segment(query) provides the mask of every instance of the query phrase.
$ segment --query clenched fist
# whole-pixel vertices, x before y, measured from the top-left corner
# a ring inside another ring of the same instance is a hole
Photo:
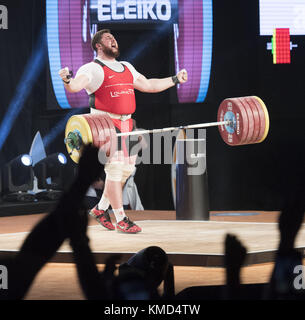
[[[188,77],[187,71],[184,69],[183,69],[179,71],[177,75],[177,77],[179,81],[179,83],[185,83],[187,81]]]
[[[64,82],[69,82],[70,80],[70,72],[68,67],[66,67],[62,69],[58,72],[60,76]]]

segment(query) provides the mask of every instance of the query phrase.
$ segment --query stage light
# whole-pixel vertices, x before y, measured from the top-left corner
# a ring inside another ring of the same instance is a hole
[[[64,187],[63,170],[67,162],[66,156],[62,153],[55,153],[48,156],[35,164],[34,168],[34,172],[38,182],[38,188],[44,190],[44,191],[37,193],[36,196],[37,199],[52,200],[57,200],[61,195]]]
[[[23,165],[27,166],[31,166],[33,162],[31,156],[30,156],[26,154],[24,155],[22,155],[21,160],[21,161],[23,164]]]
[[[60,163],[64,165],[65,164],[67,163],[67,159],[64,154],[60,153],[58,155],[58,159]]]
[[[3,169],[3,199],[9,201],[18,201],[31,202],[35,200],[35,198],[33,194],[28,193],[28,191],[33,189],[33,183],[34,175],[32,165],[32,160],[31,156],[27,154],[23,154],[15,158],[5,165]]]

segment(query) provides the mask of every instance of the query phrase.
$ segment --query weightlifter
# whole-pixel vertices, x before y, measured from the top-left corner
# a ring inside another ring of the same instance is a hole
[[[78,92],[84,88],[89,96],[89,102],[91,109],[91,113],[107,113],[112,120],[117,132],[129,132],[135,129],[134,122],[132,116],[136,108],[134,88],[142,92],[155,93],[163,91],[179,83],[181,84],[187,82],[187,74],[186,70],[179,71],[177,75],[170,77],[159,79],[148,79],[137,71],[129,62],[115,60],[119,57],[119,45],[109,29],[104,29],[99,31],[93,36],[91,44],[92,49],[96,51],[96,59],[80,67],[76,74],[75,78],[69,77],[69,68],[60,69],[59,74],[62,79],[66,90],[70,92]],[[111,159],[105,165],[106,178],[104,191],[100,201],[95,208],[92,209],[89,214],[95,218],[101,225],[110,230],[115,230],[126,233],[136,233],[141,232],[141,228],[129,219],[124,212],[122,200],[122,187],[135,168],[136,159],[137,155],[130,155],[124,145],[124,138]],[[116,219],[116,227],[112,224],[108,210],[110,203]]]

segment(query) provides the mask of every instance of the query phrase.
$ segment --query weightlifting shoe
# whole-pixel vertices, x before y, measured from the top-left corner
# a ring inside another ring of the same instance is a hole
[[[127,233],[132,233],[132,234],[141,232],[143,230],[133,222],[127,217],[123,217],[125,218],[116,224],[116,228],[118,232]]]
[[[89,213],[89,215],[96,219],[98,223],[102,225],[104,227],[109,230],[114,230],[115,228],[111,221],[108,209],[106,211],[102,210],[98,210],[96,205]]]

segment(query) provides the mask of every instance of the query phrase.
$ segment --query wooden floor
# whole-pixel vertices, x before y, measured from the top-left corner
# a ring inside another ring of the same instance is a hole
[[[174,221],[175,213],[170,211],[160,212],[144,212],[140,213],[128,212],[129,217],[137,222],[143,229],[143,234],[131,235],[119,234],[114,231],[105,231],[97,224],[95,220],[90,218],[88,231],[91,245],[93,250],[99,250],[98,246],[106,237],[112,243],[110,253],[118,249],[116,242],[124,236],[124,241],[125,250],[130,250],[131,243],[135,251],[150,245],[158,245],[168,252],[181,251],[182,245],[184,251],[190,253],[195,251],[202,252],[204,247],[204,252],[218,255],[223,251],[223,238],[226,232],[237,234],[246,246],[248,251],[276,249],[278,238],[277,226],[278,212],[255,212],[251,211],[235,212],[210,212],[210,221],[197,223],[192,221]],[[37,276],[25,299],[38,299],[49,300],[58,299],[62,300],[69,299],[84,299],[83,295],[79,286],[74,263],[48,263]],[[225,283],[225,276],[223,267],[186,266],[175,265],[175,282],[176,294],[188,286],[209,285],[221,285]],[[42,218],[44,214],[13,217],[0,217],[0,249],[4,248],[17,250],[24,238],[34,225]],[[252,265],[242,268],[242,283],[263,283],[268,282],[273,266],[273,262]],[[304,225],[298,235],[297,246],[305,246]],[[177,231],[177,227],[182,225],[184,229],[191,228],[183,235]],[[98,264],[99,270],[103,269],[104,265]],[[67,250],[66,243],[60,250]],[[69,286],[64,285],[68,280]]]
[[[224,252],[223,245],[226,233],[237,235],[246,247],[248,252],[247,259],[247,265],[261,263],[272,262],[279,242],[279,236],[276,222],[257,222],[249,221],[249,217],[258,220],[264,216],[269,220],[271,214],[275,219],[275,213],[211,213],[211,221],[191,221],[167,219],[174,217],[174,212],[130,212],[129,215],[134,217],[142,228],[142,232],[138,234],[124,234],[114,231],[110,231],[91,221],[88,230],[91,249],[95,256],[97,263],[104,263],[110,254],[116,253],[122,255],[122,260],[124,261],[140,250],[149,246],[159,246],[167,253],[171,262],[177,266],[202,266],[219,267],[223,266],[223,258]],[[16,221],[25,220],[25,217],[9,217],[10,223],[3,223],[0,232],[0,254],[16,253],[28,234],[23,224],[23,231],[9,233],[6,229]],[[68,242],[65,242],[51,261],[69,263],[73,262],[72,252]],[[305,225],[301,228],[295,245],[301,249],[305,249]],[[236,221],[238,217],[246,221]],[[15,230],[21,224],[17,222]],[[226,218],[224,222],[219,218]]]
[[[210,211],[210,221],[221,221],[244,222],[277,222],[279,211],[244,211],[220,212]],[[32,228],[45,214],[33,214],[29,215],[12,216],[4,217],[0,217],[0,234],[5,233],[26,232],[31,230]],[[149,210],[141,211],[128,211],[127,209],[126,213],[130,218],[130,219],[135,221],[142,220],[176,220],[176,215],[175,211],[153,211]],[[97,224],[94,219],[90,219],[89,225],[95,225]],[[114,219],[112,213],[111,215],[112,219]]]

